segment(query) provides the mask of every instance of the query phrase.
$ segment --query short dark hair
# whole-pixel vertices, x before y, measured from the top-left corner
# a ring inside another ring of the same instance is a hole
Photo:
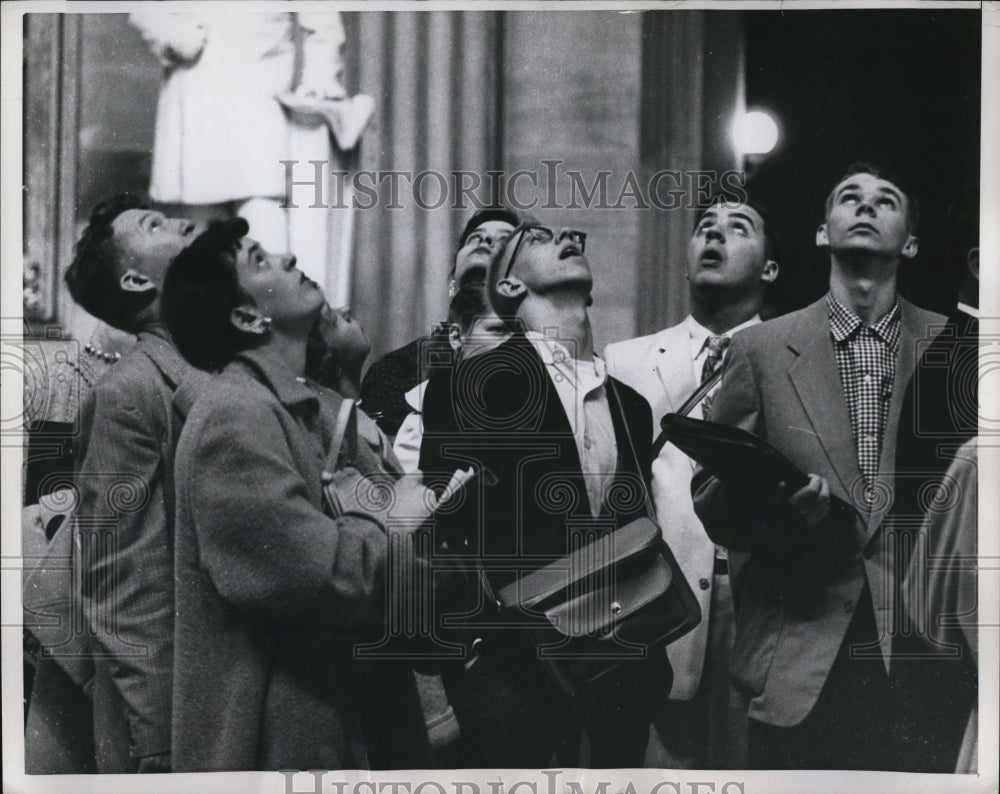
[[[502,206],[495,206],[478,210],[469,218],[457,240],[457,244],[452,257],[449,274],[454,277],[455,269],[455,262],[458,252],[464,247],[465,241],[469,234],[482,224],[493,221],[505,222],[516,228],[521,220],[517,213]]]
[[[829,217],[832,207],[836,188],[847,179],[858,174],[867,174],[879,179],[890,182],[899,189],[906,199],[907,215],[907,226],[910,233],[915,234],[919,224],[919,204],[914,194],[908,187],[907,183],[895,173],[880,165],[862,161],[858,161],[850,165],[845,172],[837,181],[828,193],[825,204],[825,218]]]
[[[765,259],[774,261],[781,265],[781,249],[771,223],[768,210],[760,200],[748,195],[743,195],[737,204],[753,209],[761,217],[764,226],[763,231],[765,243]],[[730,208],[734,207],[734,201],[732,197],[726,194],[717,194],[706,204],[699,209],[695,222],[695,228],[706,213],[713,209],[721,202],[725,206]]]
[[[95,317],[121,330],[135,332],[135,315],[155,298],[152,293],[139,294],[126,292],[120,288],[119,249],[115,242],[112,224],[119,215],[128,210],[149,208],[149,203],[144,197],[128,193],[115,195],[97,204],[92,211],[88,224],[74,248],[74,258],[65,272],[64,279],[75,302]]]
[[[232,324],[230,316],[233,309],[251,299],[240,287],[236,265],[236,253],[240,239],[250,231],[247,221],[240,217],[215,222],[172,260],[164,279],[161,314],[179,351],[194,366],[207,370],[219,370],[242,350],[251,348],[263,341],[260,337],[242,332]]]
[[[492,311],[486,295],[485,282],[473,282],[460,288],[449,304],[448,317],[448,322],[459,326],[463,334],[468,332],[478,318],[488,314]]]

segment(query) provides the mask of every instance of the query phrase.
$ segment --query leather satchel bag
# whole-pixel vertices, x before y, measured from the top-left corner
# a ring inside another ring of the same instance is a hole
[[[529,639],[555,684],[568,695],[577,695],[590,684],[628,661],[645,658],[650,654],[664,654],[665,646],[691,631],[702,619],[699,605],[657,524],[647,516],[626,524],[494,592],[481,566],[480,579],[487,594],[505,617],[516,620],[526,631]],[[643,491],[648,514],[655,514],[644,482]],[[612,382],[608,380],[609,392],[621,410],[621,403]],[[637,459],[636,450],[625,423],[629,452]]]

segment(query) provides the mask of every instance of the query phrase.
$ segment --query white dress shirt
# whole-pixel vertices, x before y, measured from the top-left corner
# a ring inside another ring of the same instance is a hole
[[[405,400],[413,410],[406,416],[395,437],[393,444],[393,450],[397,457],[404,472],[411,474],[419,472],[419,459],[423,433],[422,406],[424,394],[429,381],[425,380],[405,394]]]
[[[617,469],[618,449],[605,384],[607,376],[605,361],[595,354],[592,361],[583,361],[572,358],[565,345],[530,330],[525,335],[532,343],[545,365],[548,374],[554,385],[572,429],[581,463],[592,514],[597,517],[600,513],[607,487],[612,483]]]

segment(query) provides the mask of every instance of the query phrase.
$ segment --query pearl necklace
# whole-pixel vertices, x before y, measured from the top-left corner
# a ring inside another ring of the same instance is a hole
[[[87,354],[100,359],[107,363],[113,363],[118,361],[121,357],[121,353],[116,351],[112,352],[104,351],[96,347],[91,342],[84,346],[84,350]]]

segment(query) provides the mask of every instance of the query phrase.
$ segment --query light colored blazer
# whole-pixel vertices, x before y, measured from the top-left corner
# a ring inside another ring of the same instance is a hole
[[[670,695],[673,699],[688,700],[696,695],[700,683],[706,650],[713,579],[715,544],[710,540],[694,510],[691,494],[691,481],[695,463],[671,443],[667,443],[652,464],[652,497],[662,532],[700,605],[703,619],[695,629],[669,646],[667,652],[674,671],[674,681]],[[692,365],[689,332],[685,322],[653,334],[608,345],[604,352],[609,373],[639,392],[651,404],[654,436],[658,435],[660,419],[667,413],[677,411],[697,387]],[[700,417],[700,405],[693,415]]]
[[[799,724],[812,710],[844,638],[866,581],[870,587],[880,645],[858,651],[881,659],[888,670],[894,619],[892,597],[895,576],[894,545],[881,528],[890,504],[898,425],[907,385],[914,371],[916,340],[932,336],[945,319],[901,299],[901,328],[894,383],[882,449],[877,490],[880,495],[872,509],[860,508],[853,522],[857,550],[852,561],[826,578],[813,577],[816,598],[809,613],[787,596],[788,576],[760,562],[767,551],[753,540],[763,524],[760,511],[699,469],[692,484],[696,509],[712,539],[732,549],[754,554],[741,569],[733,589],[738,603],[736,637],[731,669],[734,684],[750,700],[749,717],[783,728]],[[839,377],[825,296],[811,306],[739,333],[727,354],[721,386],[713,402],[712,421],[737,426],[761,436],[804,471],[827,478],[831,493],[857,506],[863,498],[863,478],[859,468],[848,408]]]

